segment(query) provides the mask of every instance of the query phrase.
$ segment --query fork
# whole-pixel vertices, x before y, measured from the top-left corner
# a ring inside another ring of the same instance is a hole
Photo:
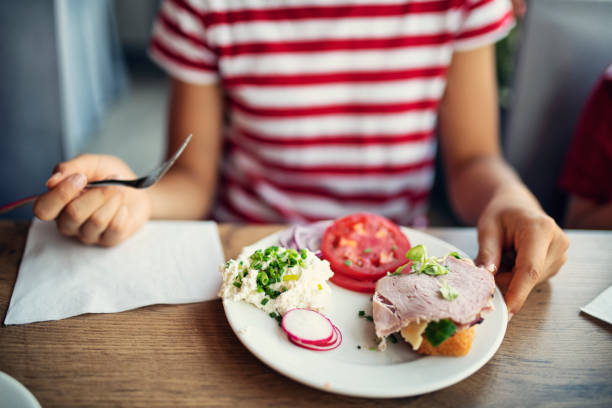
[[[190,134],[176,152],[169,159],[162,163],[155,169],[147,175],[136,179],[128,180],[124,180],[112,179],[89,182],[86,187],[91,188],[119,185],[139,189],[144,189],[152,186],[160,180],[172,166],[184,150],[193,136]],[[0,214],[8,212],[23,205],[33,202],[44,193],[41,193],[18,200],[0,207]]]

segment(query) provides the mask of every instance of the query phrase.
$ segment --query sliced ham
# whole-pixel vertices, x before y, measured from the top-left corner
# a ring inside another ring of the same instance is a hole
[[[411,323],[418,323],[422,321],[437,321],[441,319],[450,319],[461,329],[480,321],[482,311],[492,308],[490,301],[495,289],[493,274],[485,268],[477,267],[468,259],[458,259],[449,255],[440,263],[450,269],[449,274],[438,276],[431,276],[424,274],[390,275],[378,280],[373,298],[373,317],[377,336],[382,338],[400,330]],[[442,279],[446,279],[449,285],[457,290],[460,295],[454,300],[450,301],[445,299],[441,296],[440,289],[442,285]]]

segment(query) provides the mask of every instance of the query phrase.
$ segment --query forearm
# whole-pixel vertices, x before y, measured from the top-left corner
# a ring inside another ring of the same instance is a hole
[[[503,197],[509,203],[513,202],[528,203],[540,209],[539,203],[524,185],[512,169],[497,155],[483,155],[471,159],[464,163],[458,164],[447,172],[449,194],[453,208],[460,219],[467,224],[475,224],[486,206],[495,198]]]
[[[169,135],[168,151],[173,152],[182,144],[189,133],[194,135],[183,153],[172,168],[159,183],[150,190],[152,206],[152,218],[179,219],[201,219],[208,215],[212,206],[216,188],[221,150],[221,122],[222,110],[221,93],[217,85],[194,85],[173,79],[171,88],[168,131]]]
[[[213,201],[216,184],[216,171],[208,177],[203,178],[192,173],[189,169],[179,166],[175,166],[158,184],[149,190],[152,207],[152,214],[151,218],[158,219],[201,219],[207,217],[211,209]]]

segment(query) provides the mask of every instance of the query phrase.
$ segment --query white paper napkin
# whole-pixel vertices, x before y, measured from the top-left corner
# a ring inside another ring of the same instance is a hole
[[[599,295],[592,301],[580,310],[586,313],[606,322],[612,325],[612,285]]]
[[[18,276],[4,323],[9,325],[61,319],[86,313],[114,313],[153,304],[173,304],[198,302],[216,298],[222,280],[218,268],[224,258],[216,224],[212,222],[160,221],[148,222],[131,238],[117,247],[107,248],[86,246],[59,234],[54,223],[34,220],[30,228],[25,249]]]

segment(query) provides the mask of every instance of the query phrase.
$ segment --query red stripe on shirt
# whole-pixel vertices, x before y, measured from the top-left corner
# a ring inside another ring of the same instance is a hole
[[[169,0],[172,4],[188,13],[201,21],[203,25],[206,25],[206,13],[195,8],[185,0]]]
[[[218,51],[220,57],[231,57],[240,55],[289,53],[343,51],[370,50],[374,49],[381,50],[435,45],[440,46],[450,42],[454,38],[453,34],[446,32],[436,34],[365,39],[332,39],[293,41],[271,42],[262,42],[242,43],[230,45],[219,46]]]
[[[294,118],[299,117],[341,114],[383,114],[400,113],[418,110],[433,110],[437,109],[439,101],[435,99],[400,103],[366,103],[344,104],[320,106],[278,108],[276,107],[257,107],[248,105],[240,102],[230,96],[231,106],[241,111],[252,115],[264,117],[290,117]]]
[[[465,31],[459,34],[456,38],[461,40],[469,38],[475,37],[492,32],[512,22],[514,18],[513,11],[508,11],[503,17],[495,22],[478,28]]]
[[[278,213],[286,220],[292,220],[313,221],[317,219],[317,218],[306,216],[299,212],[285,207],[275,202],[266,202],[267,207]],[[261,204],[262,202],[261,198],[252,185],[247,185],[228,178],[226,181],[226,187],[230,187],[241,191],[249,199]],[[234,207],[239,210],[241,209]]]
[[[151,45],[153,49],[159,52],[164,56],[168,58],[174,62],[178,64],[188,68],[206,71],[216,71],[217,69],[216,65],[211,64],[201,61],[196,61],[179,54],[174,51],[170,49],[162,43],[156,38],[151,39]]]
[[[378,82],[441,77],[445,75],[447,71],[447,66],[435,66],[430,67],[400,70],[376,71],[359,71],[337,72],[290,75],[277,74],[271,75],[248,75],[228,77],[224,79],[224,85],[228,87],[248,85],[251,86],[289,86],[321,84],[344,83]]]
[[[303,146],[307,147],[335,145],[355,145],[359,146],[372,145],[384,145],[404,143],[414,141],[422,141],[430,139],[434,136],[434,132],[430,130],[421,132],[417,132],[397,135],[353,135],[323,136],[310,138],[286,137],[275,136],[275,138],[266,137],[253,132],[242,129],[235,129],[239,137],[243,137],[254,142],[279,147],[290,147]]]
[[[278,213],[288,220],[302,220],[311,222],[324,219],[328,219],[330,215],[324,214],[318,214],[314,211],[308,214],[306,214],[298,210],[290,208],[276,202],[274,203],[267,203],[269,208]],[[261,197],[253,186],[240,183],[234,180],[226,179],[226,187],[230,187],[240,191],[244,194],[245,197],[259,203],[261,202]],[[240,208],[236,205],[231,206],[231,204],[227,203],[233,210],[233,212],[242,213],[251,220],[257,220],[254,222],[260,222],[261,218],[251,213],[247,210]],[[412,205],[419,204],[425,202],[429,199],[429,195],[423,195],[409,200]],[[295,198],[287,197],[291,200],[299,200],[299,198]],[[336,200],[328,200],[332,201]]]
[[[263,166],[287,172],[292,172],[300,174],[329,175],[352,175],[375,174],[398,174],[407,173],[425,168],[434,164],[434,158],[428,158],[414,163],[403,165],[388,165],[382,166],[378,165],[370,166],[365,165],[359,166],[351,166],[341,165],[335,166],[329,165],[295,166],[278,163],[261,157],[254,152],[244,146],[240,146],[232,141],[230,141],[230,145],[235,149],[240,151]]]
[[[236,217],[244,220],[251,223],[260,224],[265,224],[270,222],[270,220],[267,220],[256,215],[247,210],[240,208],[233,204],[228,195],[228,189],[224,189],[225,192],[223,194],[220,198],[221,204],[228,212],[233,213]]]
[[[320,6],[285,7],[262,9],[254,9],[236,10],[223,12],[199,13],[205,20],[207,26],[222,24],[234,24],[243,22],[266,21],[289,21],[315,19],[326,19],[372,17],[400,16],[409,14],[442,12],[463,6],[465,2],[464,0],[440,0],[442,1],[418,2],[408,2],[401,4],[389,4],[385,5],[377,4],[364,5]]]
[[[487,4],[491,3],[496,0],[483,0],[476,2],[468,5],[467,9],[470,10],[470,11],[483,6]]]
[[[203,47],[204,48],[211,52],[213,52],[210,48],[205,40],[193,34],[184,31],[181,27],[162,12],[159,12],[159,20],[167,30],[199,47]]]
[[[421,201],[425,200],[429,197],[430,191],[417,191],[413,188],[403,188],[398,191],[391,193],[343,193],[333,190],[312,186],[299,185],[279,182],[271,179],[262,174],[249,174],[249,185],[242,182],[229,173],[223,175],[230,181],[240,185],[245,188],[257,182],[265,183],[282,192],[295,195],[304,196],[321,199],[329,198],[337,201],[357,203],[363,202],[383,204],[396,199],[406,198],[412,201]]]

